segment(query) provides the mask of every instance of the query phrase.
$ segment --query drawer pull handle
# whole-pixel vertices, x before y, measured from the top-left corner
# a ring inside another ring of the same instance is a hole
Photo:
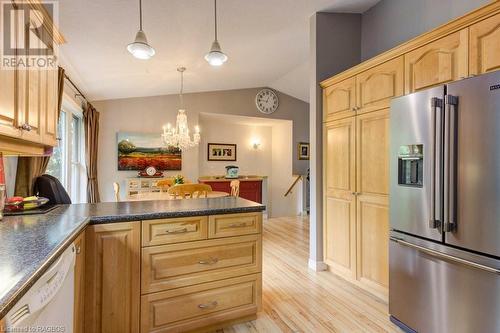
[[[218,262],[218,258],[211,258],[207,260],[201,260],[197,263],[204,265],[212,265],[217,263]]]
[[[208,303],[200,304],[197,306],[201,309],[205,309],[214,308],[218,305],[218,302],[216,301],[215,301]]]
[[[166,233],[169,234],[178,234],[187,233],[188,231],[188,230],[185,226],[184,228],[171,230],[166,230]]]
[[[229,225],[230,228],[234,228],[247,227],[247,224],[243,222],[244,223],[234,223]]]

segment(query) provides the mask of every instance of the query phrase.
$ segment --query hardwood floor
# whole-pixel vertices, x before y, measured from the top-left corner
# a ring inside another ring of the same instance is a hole
[[[389,321],[387,304],[370,295],[330,272],[315,272],[308,269],[309,218],[291,218],[277,218],[264,221],[263,244],[263,307],[256,320],[219,330],[216,333],[277,332],[309,332],[313,333],[328,332],[401,332]]]

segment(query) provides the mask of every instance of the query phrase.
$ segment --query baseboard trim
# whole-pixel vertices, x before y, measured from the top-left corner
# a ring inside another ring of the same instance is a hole
[[[312,259],[309,259],[308,263],[308,267],[314,271],[325,271],[329,268],[328,267],[323,261],[316,261]]]

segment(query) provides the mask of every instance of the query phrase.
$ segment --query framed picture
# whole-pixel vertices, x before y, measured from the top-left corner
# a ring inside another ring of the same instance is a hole
[[[208,144],[208,161],[236,161],[237,153],[237,146],[238,145],[234,144],[209,143]]]
[[[309,160],[310,158],[310,147],[309,143],[300,142],[298,145],[298,159],[301,160]]]
[[[182,155],[180,149],[173,147],[164,147],[159,133],[138,133],[120,132],[117,134],[118,170],[122,171],[127,170],[143,170],[152,165],[157,170],[182,170]]]

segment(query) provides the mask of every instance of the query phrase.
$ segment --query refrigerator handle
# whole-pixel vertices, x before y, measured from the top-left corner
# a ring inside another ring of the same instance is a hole
[[[430,213],[429,228],[434,229],[439,229],[441,232],[442,225],[441,220],[441,205],[440,201],[442,190],[441,179],[442,161],[441,157],[442,153],[441,149],[442,145],[442,116],[443,100],[436,97],[431,99],[431,108],[432,126],[431,131],[433,138],[430,155],[433,162],[432,166],[430,200],[429,199],[430,209]]]
[[[456,214],[456,183],[457,153],[457,127],[458,97],[450,95],[445,95],[445,155],[444,178],[445,189],[444,194],[444,232],[450,232],[455,231],[457,227]]]
[[[486,271],[492,273],[500,275],[500,270],[493,267],[486,266],[482,264],[471,261],[454,256],[447,254],[425,247],[415,244],[406,241],[402,239],[396,237],[390,236],[390,241],[393,241],[399,244],[404,246],[409,247],[435,257],[440,258],[440,259],[457,263],[467,266]]]

